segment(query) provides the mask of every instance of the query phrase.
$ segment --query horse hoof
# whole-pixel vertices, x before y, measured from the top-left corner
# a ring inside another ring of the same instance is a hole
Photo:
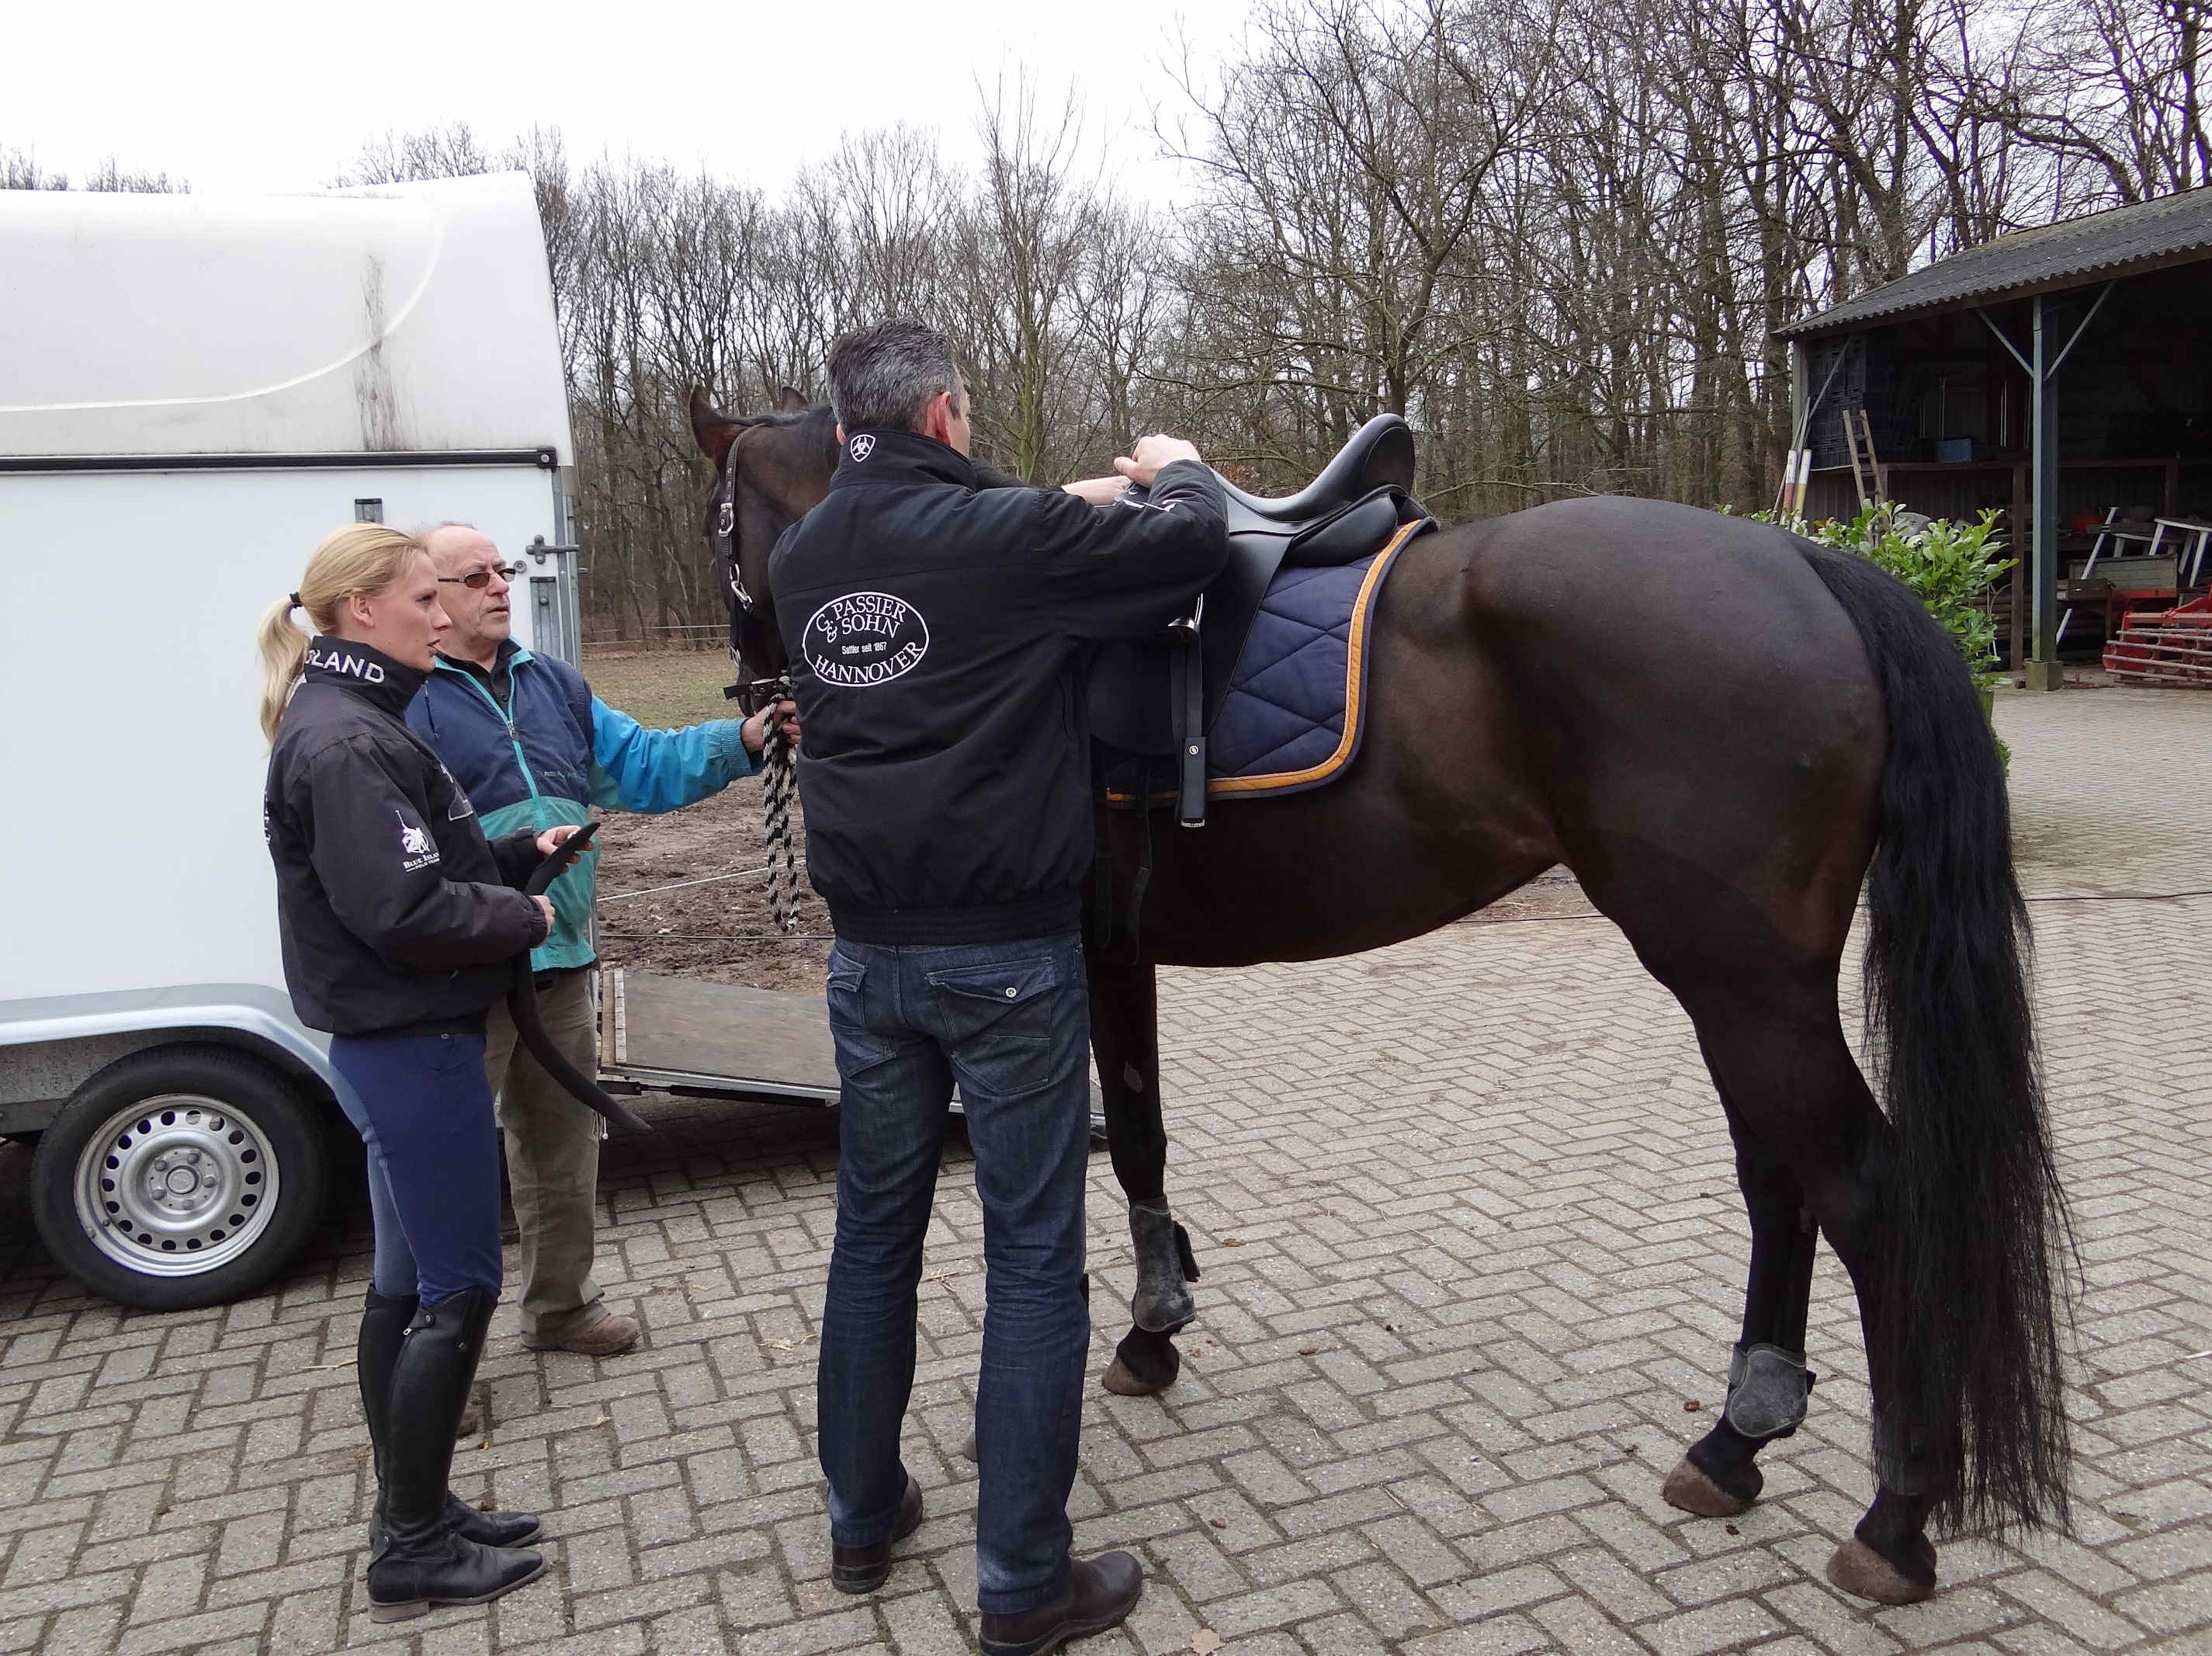
[[[1686,1456],[1669,1474],[1662,1489],[1662,1500],[1674,1507],[1702,1518],[1727,1518],[1741,1514],[1750,1507],[1753,1501],[1729,1494]]]
[[[1173,1385],[1180,1374],[1181,1356],[1170,1336],[1133,1328],[1118,1344],[1115,1357],[1103,1381],[1107,1390],[1115,1395],[1134,1397],[1158,1395]]]
[[[1103,1382],[1105,1391],[1115,1395],[1126,1397],[1155,1396],[1166,1389],[1165,1385],[1151,1383],[1139,1378],[1117,1355],[1104,1376]]]
[[[1923,1601],[1932,1596],[1933,1581],[1923,1583],[1907,1575],[1855,1536],[1838,1547],[1828,1562],[1826,1573],[1830,1583],[1843,1592],[1884,1604],[1899,1605]],[[1932,1573],[1935,1555],[1933,1546],[1923,1539],[1921,1543]]]

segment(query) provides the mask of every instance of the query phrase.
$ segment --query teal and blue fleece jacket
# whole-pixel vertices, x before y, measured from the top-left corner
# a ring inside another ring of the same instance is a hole
[[[538,657],[510,640],[502,643],[493,671],[439,655],[433,673],[406,709],[406,723],[431,746],[476,808],[486,837],[586,821],[588,805],[643,813],[665,813],[709,797],[758,768],[742,742],[738,721],[714,721],[678,730],[650,730],[595,697],[580,673],[562,661]],[[543,971],[587,965],[596,958],[590,941],[598,852],[595,847],[550,886],[557,923],[532,956],[533,968]]]

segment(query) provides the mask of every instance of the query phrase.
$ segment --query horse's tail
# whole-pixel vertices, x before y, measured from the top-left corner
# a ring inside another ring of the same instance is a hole
[[[1909,1478],[1900,1492],[1932,1495],[1940,1523],[1996,1531],[2067,1523],[2069,1456],[2057,1323],[2066,1296],[2059,1249],[2071,1237],[2050,1145],[2024,959],[2030,929],[2012,862],[2006,777],[1971,676],[1954,642],[1908,588],[1861,557],[1806,545],[1802,551],[1856,625],[1879,679],[1887,710],[1887,752],[1880,788],[1878,843],[1869,875],[1865,1000],[1892,1134],[1878,1254],[1882,1307],[1869,1333],[1899,1394],[1876,1402],[1909,1440],[1876,1428],[1877,1462]]]

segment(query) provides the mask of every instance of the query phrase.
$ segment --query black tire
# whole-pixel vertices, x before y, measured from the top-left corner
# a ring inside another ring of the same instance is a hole
[[[187,1309],[228,1302],[258,1288],[294,1258],[322,1218],[331,1184],[325,1109],[275,1068],[233,1049],[215,1045],[179,1045],[145,1050],[115,1062],[82,1084],[40,1139],[33,1165],[32,1203],[37,1232],[58,1263],[83,1287],[124,1305],[154,1310]]]

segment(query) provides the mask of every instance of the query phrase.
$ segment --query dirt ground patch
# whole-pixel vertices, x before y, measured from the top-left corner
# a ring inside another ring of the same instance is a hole
[[[606,965],[771,989],[820,994],[830,937],[825,909],[804,882],[803,824],[794,806],[802,877],[799,929],[788,936],[777,931],[768,907],[763,784],[757,776],[738,782],[713,800],[659,818],[610,813],[601,833],[599,953]],[[652,727],[676,726],[732,716],[735,708],[720,693],[732,672],[724,660],[707,652],[629,652],[586,655],[584,668],[599,697]]]
[[[722,692],[735,674],[724,650],[647,650],[634,646],[586,649],[582,667],[595,691],[609,703],[653,728],[672,728],[732,716],[736,706]]]

